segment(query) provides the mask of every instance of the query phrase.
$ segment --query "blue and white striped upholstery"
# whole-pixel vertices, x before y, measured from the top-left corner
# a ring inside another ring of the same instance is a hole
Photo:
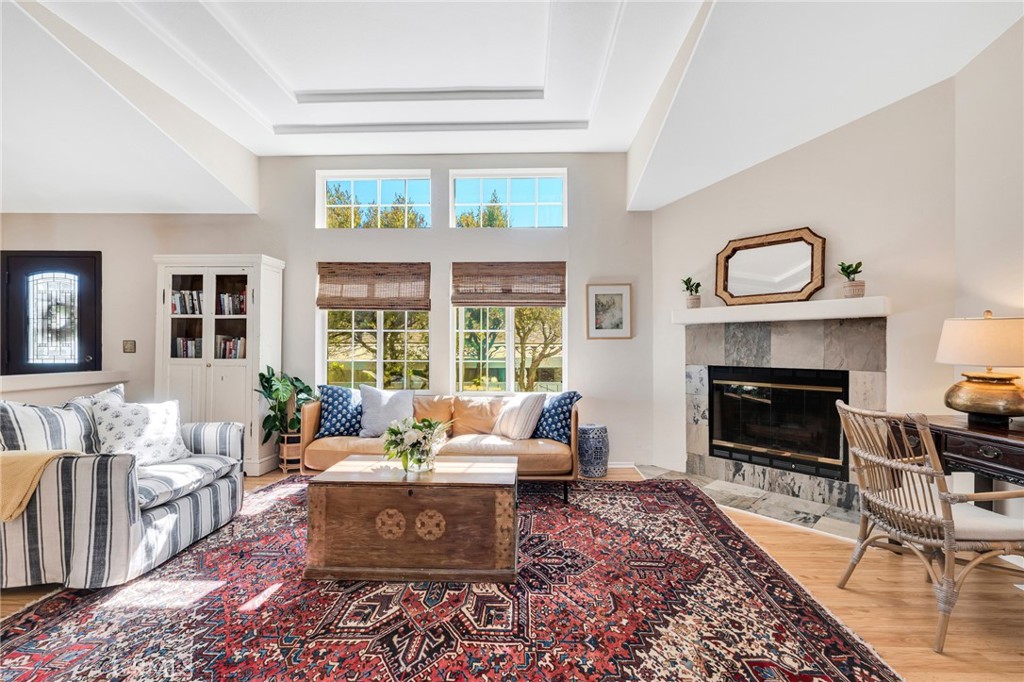
[[[0,524],[0,587],[7,588],[57,582],[73,588],[96,588],[122,584],[155,567],[229,521],[241,506],[243,495],[241,463],[242,425],[234,424],[192,424],[182,428],[186,444],[200,443],[204,455],[177,460],[183,464],[196,459],[198,471],[218,462],[222,476],[175,499],[143,509],[140,503],[140,484],[134,456],[128,454],[63,456],[49,462],[25,512],[10,522]],[[151,497],[167,495],[149,483]],[[215,456],[222,452],[235,457]]]
[[[138,467],[138,493],[141,510],[146,510],[177,499],[209,485],[239,466],[238,460],[217,455],[197,455],[170,462]]]
[[[204,422],[202,423],[186,423],[181,425],[181,434],[186,447],[194,454],[215,455],[230,457],[240,461],[243,459],[244,430],[242,423],[232,422]]]

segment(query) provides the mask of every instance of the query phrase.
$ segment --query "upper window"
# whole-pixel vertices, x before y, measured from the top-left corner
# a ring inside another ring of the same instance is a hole
[[[398,229],[430,227],[431,220],[430,203],[430,171],[370,171],[364,172],[318,171],[316,175],[317,187],[317,228],[344,229]]]
[[[43,251],[6,251],[0,259],[0,274],[4,283],[2,304],[4,333],[0,342],[0,374],[23,374],[101,370],[101,325],[100,304],[101,252]]]
[[[567,226],[566,203],[566,169],[545,169],[541,170],[479,170],[451,172],[451,226],[459,228],[510,228],[563,227]]]

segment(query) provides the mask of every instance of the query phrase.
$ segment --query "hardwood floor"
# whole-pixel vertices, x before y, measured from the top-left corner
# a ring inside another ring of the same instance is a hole
[[[839,619],[877,650],[881,657],[910,682],[1024,682],[1024,592],[1013,585],[1024,582],[1024,575],[983,568],[975,571],[965,585],[953,614],[944,654],[936,654],[930,649],[936,622],[935,598],[917,560],[876,549],[869,550],[844,591],[834,585],[847,565],[852,545],[846,540],[738,510],[725,509],[730,517]],[[6,590],[0,597],[0,613],[5,616],[52,591],[54,586]],[[245,487],[249,492],[285,477],[278,471],[258,478],[246,478]],[[641,480],[640,474],[633,469],[611,469],[607,480]]]

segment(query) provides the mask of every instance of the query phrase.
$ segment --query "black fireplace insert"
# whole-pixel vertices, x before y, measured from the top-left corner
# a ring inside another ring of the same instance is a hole
[[[848,402],[849,376],[848,371],[826,370],[710,366],[709,371],[709,432],[711,456],[844,481],[848,481],[847,450],[835,402],[838,398]]]

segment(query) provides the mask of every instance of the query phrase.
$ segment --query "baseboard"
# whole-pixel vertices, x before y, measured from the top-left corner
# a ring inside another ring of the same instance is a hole
[[[626,462],[620,461],[610,462],[606,465],[610,468],[635,468],[635,463],[631,461]]]
[[[277,454],[271,454],[257,460],[247,459],[243,462],[243,469],[246,475],[251,476],[260,476],[278,467],[279,460]]]

